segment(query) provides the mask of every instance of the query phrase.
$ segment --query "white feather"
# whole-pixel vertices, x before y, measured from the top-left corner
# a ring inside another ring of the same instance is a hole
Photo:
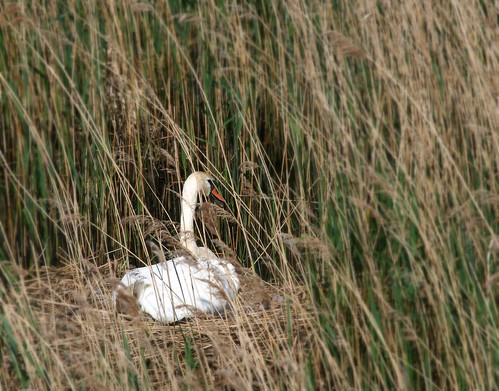
[[[186,181],[183,192],[181,226],[180,236],[184,247],[192,253],[193,257],[183,256],[153,265],[130,270],[125,274],[113,295],[119,301],[118,292],[133,292],[142,311],[147,313],[157,320],[171,323],[194,316],[196,311],[200,311],[204,313],[221,313],[239,289],[239,281],[233,265],[227,261],[217,258],[209,249],[197,247],[193,232],[193,222],[194,210],[198,191],[204,191],[206,196],[206,184],[210,187],[205,173],[194,173]],[[153,250],[160,259],[164,259],[164,253],[154,246]]]

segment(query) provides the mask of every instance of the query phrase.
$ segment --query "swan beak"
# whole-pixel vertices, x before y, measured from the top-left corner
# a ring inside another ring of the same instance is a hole
[[[213,201],[217,201],[225,205],[225,200],[215,187],[212,187],[210,194],[211,197]]]

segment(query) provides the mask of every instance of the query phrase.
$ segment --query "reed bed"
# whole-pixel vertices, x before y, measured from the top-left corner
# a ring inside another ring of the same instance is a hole
[[[306,311],[305,290],[288,292],[285,287],[265,285],[247,270],[242,275],[242,289],[233,308],[228,308],[223,316],[200,315],[191,320],[168,326],[130,309],[128,314],[117,314],[110,293],[116,284],[115,278],[106,266],[99,268],[90,266],[81,278],[75,279],[75,269],[69,266],[45,270],[38,276],[27,281],[21,296],[13,295],[18,305],[11,303],[6,305],[5,312],[9,319],[8,347],[14,350],[16,340],[27,341],[38,348],[30,353],[28,362],[21,367],[8,367],[12,362],[4,362],[5,371],[18,372],[16,377],[5,378],[4,386],[8,389],[30,386],[36,389],[48,387],[59,388],[121,389],[134,388],[168,389],[173,388],[246,388],[249,383],[259,387],[279,388],[280,383],[299,379],[304,387],[306,381],[304,352],[312,348],[313,325]],[[37,330],[30,329],[28,335],[22,335],[26,317],[36,319]],[[261,287],[270,298],[265,307],[254,301],[255,294],[262,295]]]
[[[14,2],[0,5],[0,384],[3,389],[497,389],[499,377],[498,295],[499,269],[499,68],[497,6],[479,1],[436,3],[429,1],[245,1],[228,3],[204,1],[112,2],[46,0],[42,2]],[[171,326],[152,321],[132,306],[126,314],[117,313],[110,294],[126,269],[158,262],[152,249],[159,246],[172,256],[178,252],[179,196],[183,180],[195,169],[213,174],[229,208],[203,207],[197,219],[199,240],[237,265],[243,282],[239,296],[223,316],[201,316]]]

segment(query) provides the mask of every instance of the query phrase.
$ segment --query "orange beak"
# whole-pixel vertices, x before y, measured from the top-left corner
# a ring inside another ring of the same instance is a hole
[[[217,190],[214,186],[211,191],[211,195],[217,200],[225,204],[225,200],[222,196]]]
[[[225,203],[225,200],[215,187],[212,189],[211,190],[211,195],[216,199],[221,202]]]

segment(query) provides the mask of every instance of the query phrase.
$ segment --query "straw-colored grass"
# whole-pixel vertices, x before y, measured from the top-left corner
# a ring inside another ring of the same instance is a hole
[[[300,386],[306,386],[306,351],[312,348],[313,338],[312,322],[306,314],[305,290],[289,292],[285,287],[267,286],[257,280],[256,287],[251,274],[247,270],[242,276],[242,289],[233,308],[227,310],[223,317],[199,316],[191,320],[167,326],[137,313],[118,315],[113,306],[110,291],[116,283],[107,267],[97,268],[90,265],[79,279],[74,279],[75,269],[69,266],[44,271],[40,276],[26,283],[23,296],[13,293],[17,301],[26,304],[25,311],[18,313],[18,307],[11,305],[5,306],[5,313],[8,317],[12,340],[25,341],[37,349],[23,353],[31,359],[23,366],[21,374],[29,385],[35,389],[47,387],[60,389],[65,388],[120,389],[142,385],[155,389],[181,388],[185,385],[211,389],[225,386],[245,389],[250,384],[274,388],[279,387],[279,382],[300,381]],[[263,294],[257,289],[262,287],[271,302],[264,306],[254,300],[254,296]],[[13,376],[4,380],[7,389],[19,388],[19,379]],[[23,335],[27,318],[36,320],[37,327],[30,330],[29,335]],[[4,370],[16,373],[14,368],[9,368],[10,362],[6,362]],[[17,346],[21,354],[23,347]]]
[[[0,384],[3,389],[427,389],[497,389],[499,380],[498,296],[499,270],[499,60],[497,8],[489,2],[377,1],[137,2],[49,1],[0,3]],[[169,257],[178,253],[179,196],[184,178],[193,170],[204,170],[214,175],[230,209],[206,207],[199,211],[197,233],[201,242],[236,264],[243,280],[241,292],[223,317],[201,315],[175,325],[161,324],[138,312],[131,301],[125,314],[117,313],[110,294],[126,269],[158,262],[151,249],[161,244]]]

